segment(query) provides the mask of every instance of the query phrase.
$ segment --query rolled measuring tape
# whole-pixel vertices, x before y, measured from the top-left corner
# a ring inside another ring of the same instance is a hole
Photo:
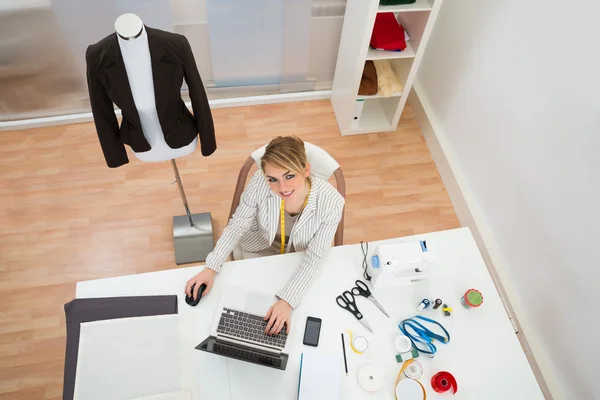
[[[367,339],[363,336],[358,336],[354,337],[352,331],[348,330],[347,331],[350,336],[350,344],[351,348],[355,353],[360,354],[364,352],[368,349],[369,344]]]
[[[419,362],[413,359],[409,359],[402,366],[398,374],[395,385],[395,392],[396,400],[426,400],[426,392],[423,386],[417,379],[423,375],[423,367]],[[407,379],[402,379],[404,375]]]
[[[468,289],[465,293],[461,298],[461,304],[467,309],[476,308],[481,306],[483,302],[483,295],[478,290],[474,289]]]
[[[426,400],[426,393],[425,389],[422,384],[418,381],[413,379],[404,379],[399,382],[396,386],[395,391],[395,396],[396,400]]]
[[[385,380],[385,376],[384,371],[380,368],[374,365],[370,364],[366,364],[359,370],[358,375],[358,382],[361,387],[365,390],[369,392],[375,392],[381,389],[383,385]]]
[[[407,378],[414,379],[418,379],[422,376],[423,372],[423,368],[421,364],[417,361],[413,359],[413,362],[409,363],[404,370],[404,374]]]
[[[446,371],[440,371],[432,377],[431,382],[432,388],[438,393],[443,393],[447,392],[452,387],[454,395],[458,389],[456,380],[452,374]]]

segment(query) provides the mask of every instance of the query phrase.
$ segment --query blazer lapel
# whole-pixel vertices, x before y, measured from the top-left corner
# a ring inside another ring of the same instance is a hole
[[[290,237],[295,234],[307,223],[313,218],[316,209],[317,197],[317,190],[313,187],[309,194],[307,205],[301,213],[298,220],[294,225],[291,232]],[[290,238],[290,245],[292,241]]]
[[[114,101],[121,110],[132,110],[133,114],[131,115],[137,119],[135,122],[139,123],[139,118],[131,90],[129,81],[122,56],[116,35],[116,33],[113,38],[106,54],[108,61],[105,71],[108,82],[110,86],[109,91],[114,97]]]
[[[280,198],[269,190],[268,207],[269,233],[269,243],[272,244],[277,232],[276,232],[279,225],[280,211]]]
[[[176,66],[166,60],[167,50],[157,32],[152,28],[145,27],[147,31],[151,58],[152,62],[152,68],[156,107],[160,122],[165,121],[167,114],[169,105],[168,101],[171,97],[169,92],[176,86],[172,83],[174,71]]]

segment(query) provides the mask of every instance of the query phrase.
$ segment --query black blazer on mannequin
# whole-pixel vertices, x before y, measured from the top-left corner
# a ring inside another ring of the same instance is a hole
[[[151,58],[157,112],[166,143],[172,148],[179,148],[190,144],[199,132],[202,155],[207,156],[216,151],[216,141],[212,117],[206,93],[198,71],[188,39],[181,35],[146,27]],[[86,54],[88,86],[93,115],[100,143],[108,166],[114,168],[129,163],[124,144],[128,145],[136,152],[150,151],[151,147],[144,136],[138,112],[134,102],[116,33],[114,33],[88,47]],[[181,97],[181,88],[184,77],[188,85],[194,116],[189,112]],[[122,110],[122,121],[120,127],[114,112],[113,103]]]

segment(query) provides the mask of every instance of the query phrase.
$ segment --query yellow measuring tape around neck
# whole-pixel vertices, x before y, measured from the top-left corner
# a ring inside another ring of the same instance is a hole
[[[284,201],[282,198],[280,205],[280,224],[281,228],[280,233],[281,241],[280,250],[280,254],[284,254],[285,252],[285,243],[286,239],[285,232],[285,208]],[[301,211],[306,207],[310,193],[310,184],[309,186],[309,194],[307,195],[305,200]]]

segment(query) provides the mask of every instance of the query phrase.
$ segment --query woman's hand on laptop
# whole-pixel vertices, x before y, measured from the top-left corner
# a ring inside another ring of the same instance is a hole
[[[213,269],[206,268],[195,276],[189,280],[186,285],[186,294],[194,299],[197,297],[199,288],[203,283],[206,284],[206,289],[204,290],[203,297],[207,295],[210,291],[213,285],[215,277],[217,273]],[[193,296],[192,297],[191,289],[193,285],[195,285],[194,290]]]
[[[265,332],[269,335],[275,335],[280,333],[285,323],[287,335],[290,331],[290,320],[292,308],[285,300],[279,299],[276,303],[271,306],[264,318],[264,319],[269,321],[266,327]]]

